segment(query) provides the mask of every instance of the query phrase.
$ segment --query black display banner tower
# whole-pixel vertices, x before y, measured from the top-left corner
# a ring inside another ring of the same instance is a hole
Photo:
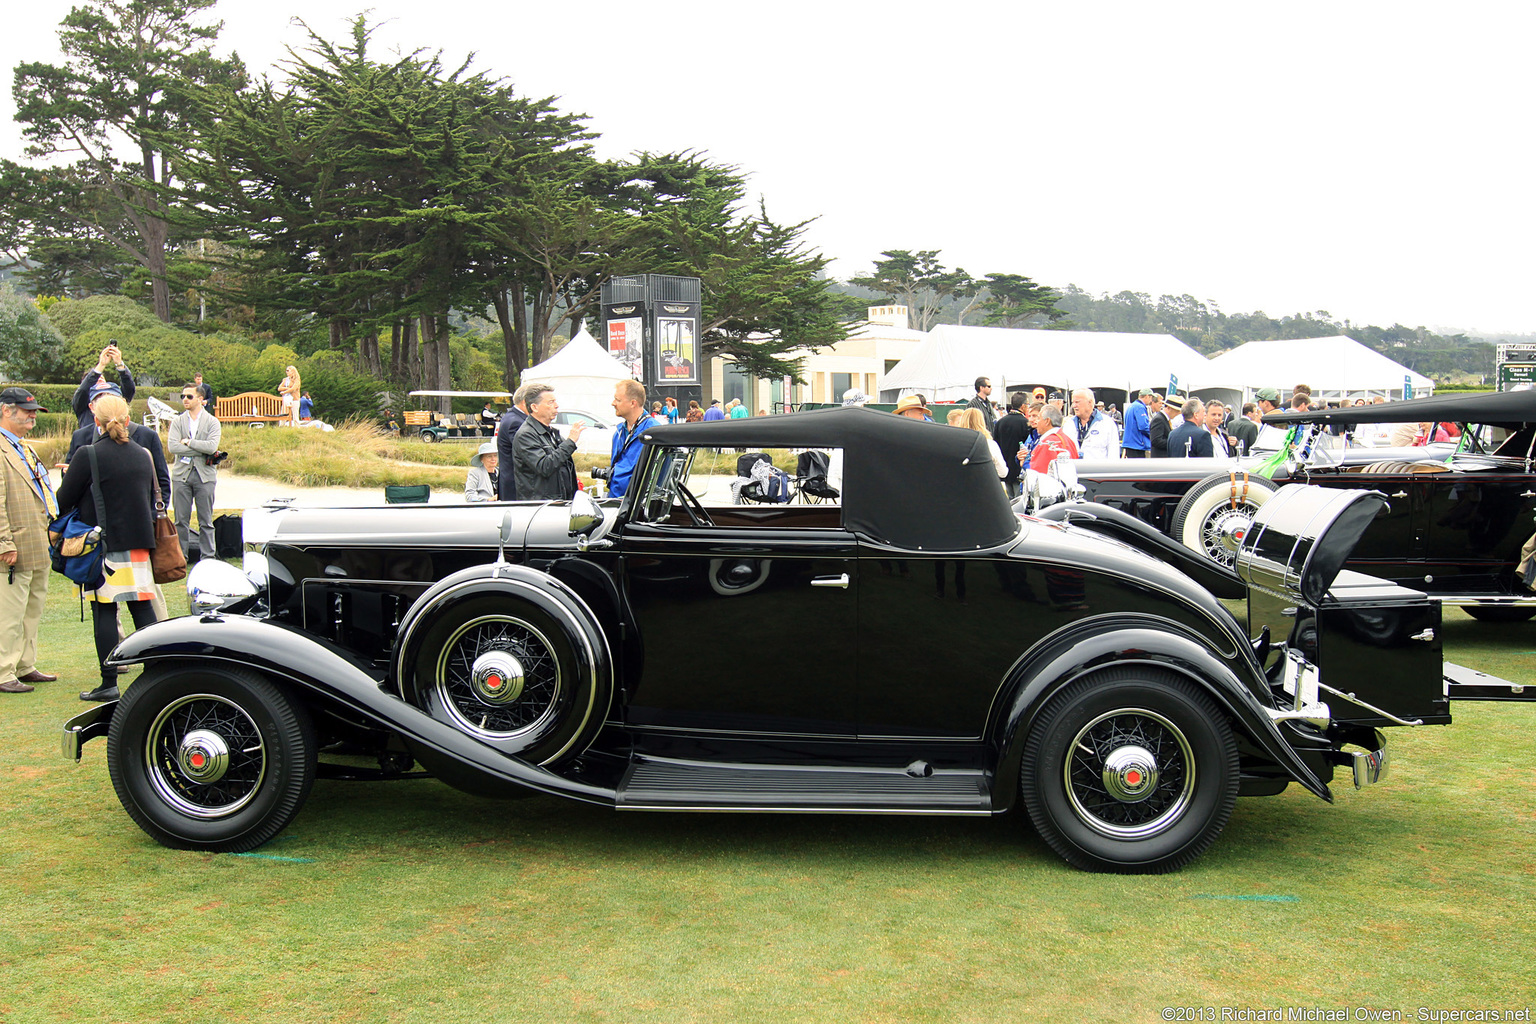
[[[600,297],[602,316],[602,341],[611,356],[627,367],[647,388],[648,403],[673,397],[684,415],[690,400],[699,401],[703,407],[702,392],[703,360],[700,353],[701,304],[702,290],[699,278],[647,274],[615,277],[602,285]]]

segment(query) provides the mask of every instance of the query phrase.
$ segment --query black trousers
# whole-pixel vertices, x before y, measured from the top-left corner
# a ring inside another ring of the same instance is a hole
[[[1123,458],[1149,458],[1150,452],[1146,450],[1127,448],[1122,447],[1121,452]]]
[[[117,677],[116,671],[105,668],[106,659],[119,641],[118,620],[118,602],[92,602],[94,638],[101,669],[103,685],[108,686],[116,685]],[[152,603],[146,600],[126,602],[136,629],[150,625],[156,621]]]

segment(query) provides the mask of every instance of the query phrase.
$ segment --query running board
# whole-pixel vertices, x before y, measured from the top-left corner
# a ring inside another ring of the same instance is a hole
[[[802,812],[837,813],[927,813],[955,815],[992,813],[989,780],[983,771],[940,770],[924,776],[901,769],[820,767],[805,768],[752,764],[725,764],[646,759],[631,763],[617,791],[618,810]]]
[[[1452,700],[1501,701],[1536,701],[1536,687],[1515,683],[1466,667],[1447,662],[1442,665],[1446,696]]]

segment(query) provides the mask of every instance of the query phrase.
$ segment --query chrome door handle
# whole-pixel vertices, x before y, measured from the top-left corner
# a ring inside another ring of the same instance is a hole
[[[850,576],[845,573],[838,576],[827,576],[814,578],[811,582],[811,586],[816,587],[836,587],[847,589],[850,582]]]
[[[1408,496],[1407,491],[1399,491],[1389,496],[1395,499],[1404,498]]]
[[[1528,490],[1519,495],[1523,498],[1527,498],[1536,497],[1536,491]]]

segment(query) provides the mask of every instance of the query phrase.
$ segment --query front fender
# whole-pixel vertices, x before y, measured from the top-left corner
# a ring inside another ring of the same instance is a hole
[[[134,632],[114,650],[107,664],[222,661],[245,666],[289,684],[289,691],[302,701],[306,692],[320,695],[373,721],[381,728],[492,778],[544,793],[611,805],[617,797],[613,789],[574,781],[501,752],[435,719],[390,693],[354,659],[340,649],[284,624],[243,616],[219,616],[186,616],[157,623]]]
[[[1010,674],[1009,698],[1001,703],[990,731],[999,753],[994,790],[994,806],[1000,810],[1011,807],[1017,796],[1023,749],[1033,723],[1046,702],[1061,689],[1090,672],[1112,665],[1148,664],[1172,670],[1202,686],[1231,715],[1236,726],[1299,782],[1324,800],[1333,800],[1327,787],[1286,742],[1257,699],[1227,662],[1196,641],[1174,632],[1146,627],[1131,627],[1084,633],[1081,629],[1069,630],[1047,641],[1024,658]]]

